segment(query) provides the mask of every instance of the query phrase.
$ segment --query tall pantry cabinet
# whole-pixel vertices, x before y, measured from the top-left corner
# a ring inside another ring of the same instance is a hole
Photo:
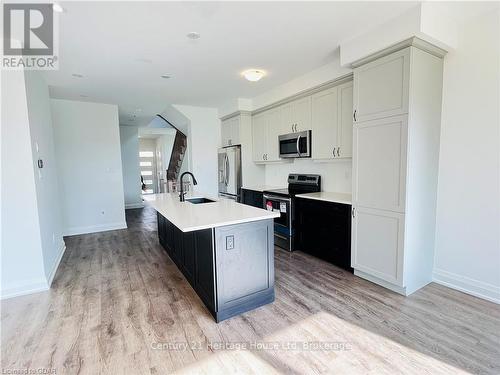
[[[385,53],[379,53],[354,65],[353,110],[353,193],[352,216],[352,246],[351,265],[357,275],[407,296],[432,281],[439,147],[443,61],[444,51],[415,38]]]

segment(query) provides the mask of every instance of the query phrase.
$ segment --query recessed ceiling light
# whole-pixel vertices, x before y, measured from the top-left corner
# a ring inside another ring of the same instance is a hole
[[[171,78],[171,75],[167,74],[165,74],[160,76],[162,77],[160,78],[169,79]]]
[[[85,77],[81,74],[73,73],[72,76],[76,78],[82,78]]]
[[[197,32],[190,32],[186,35],[188,39],[194,40],[198,39],[202,36]]]
[[[253,81],[252,82],[258,81],[267,74],[266,73],[266,72],[262,70],[254,69],[250,69],[243,72],[242,71],[242,75],[249,81]]]
[[[58,13],[62,13],[64,12],[64,8],[58,3],[54,3],[52,4],[53,10],[54,11]]]

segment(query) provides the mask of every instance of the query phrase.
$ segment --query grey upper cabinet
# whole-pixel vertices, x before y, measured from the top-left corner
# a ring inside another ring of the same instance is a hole
[[[221,122],[221,141],[222,147],[237,145],[241,144],[240,137],[240,116],[234,116]]]
[[[352,114],[353,92],[353,83],[351,81],[317,93],[312,96],[312,155],[313,159],[331,159],[352,158],[352,141],[353,127]]]
[[[353,118],[355,122],[360,122],[378,119],[398,115],[407,114],[408,110],[410,61],[410,49],[406,48],[366,64],[354,69],[354,95]]]

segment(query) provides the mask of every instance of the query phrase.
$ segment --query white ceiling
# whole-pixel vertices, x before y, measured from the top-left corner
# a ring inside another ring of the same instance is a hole
[[[61,2],[66,12],[60,15],[60,70],[45,72],[52,97],[86,101],[113,103],[120,107],[120,123],[144,125],[170,103],[217,107],[235,97],[254,97],[293,78],[331,62],[340,42],[397,16],[417,4],[412,2],[202,2]],[[257,83],[246,82],[239,73],[247,68],[260,68],[268,71],[269,75]],[[193,30],[202,34],[199,40],[190,40],[185,35]],[[172,74],[172,79],[162,79],[161,74]],[[72,73],[82,74],[84,78],[74,78]]]

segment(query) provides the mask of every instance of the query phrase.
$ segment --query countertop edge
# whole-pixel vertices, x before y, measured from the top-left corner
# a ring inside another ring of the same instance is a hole
[[[310,193],[306,193],[304,194],[300,194],[296,195],[297,198],[301,198],[315,200],[333,203],[352,205],[352,200],[344,199],[340,198],[326,197],[320,197],[312,195]],[[348,193],[329,193],[332,194],[350,194]]]

